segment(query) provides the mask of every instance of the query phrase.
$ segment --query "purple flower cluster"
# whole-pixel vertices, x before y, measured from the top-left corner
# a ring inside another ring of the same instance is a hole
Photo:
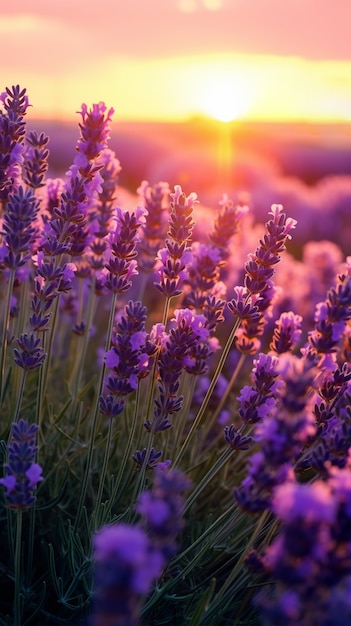
[[[298,344],[302,331],[301,329],[302,317],[293,313],[292,311],[287,312],[283,312],[275,323],[275,326],[272,341],[269,348],[277,354],[281,354],[290,351]]]
[[[105,287],[114,294],[123,293],[129,289],[131,285],[131,278],[138,273],[136,260],[137,252],[136,247],[138,240],[138,233],[140,228],[145,222],[145,217],[147,212],[144,207],[138,206],[134,211],[130,211],[117,207],[116,210],[116,226],[109,236],[110,255],[103,271],[105,275]]]
[[[23,186],[18,189],[10,192],[7,197],[7,201],[6,210],[3,216],[1,231],[3,238],[0,250],[0,267],[15,270],[24,266],[33,253],[38,233],[38,228],[36,224],[36,219],[39,208],[39,203],[33,194],[31,189],[24,190]]]
[[[148,374],[149,358],[154,349],[145,330],[145,323],[147,315],[146,307],[142,306],[141,302],[130,301],[116,323],[116,331],[111,340],[112,346],[106,355],[106,365],[110,372],[105,381],[104,393],[100,398],[100,410],[103,415],[109,417],[118,415],[123,410],[126,396],[137,388],[139,380]]]
[[[136,506],[136,510],[141,516],[144,527],[153,544],[162,556],[163,562],[165,565],[176,552],[177,548],[177,538],[182,531],[185,525],[183,517],[184,495],[185,491],[190,487],[190,481],[185,477],[183,473],[176,469],[169,469],[168,464],[157,464],[154,473],[154,479],[151,491],[145,491],[139,497]]]
[[[128,626],[137,626],[139,622],[139,616],[142,598],[149,592],[154,581],[160,576],[163,566],[161,554],[153,548],[152,542],[142,528],[121,523],[111,526],[105,526],[95,534],[93,543],[94,571],[94,591],[92,613],[90,622],[91,626]]]
[[[334,467],[330,471],[326,481],[317,481],[311,484],[299,484],[295,482],[279,486],[275,489],[272,504],[272,510],[281,523],[280,532],[265,552],[261,561],[265,571],[277,581],[269,594],[262,593],[257,596],[256,602],[260,608],[264,626],[277,626],[283,623],[289,626],[329,626],[350,623],[351,615],[350,589],[351,527],[351,475],[349,466],[343,469]]]
[[[38,134],[36,131],[29,131],[26,136],[26,146],[23,164],[23,180],[26,185],[34,190],[38,189],[44,185],[44,179],[48,166],[48,161],[49,151],[47,147],[49,140],[48,136],[43,133]]]
[[[253,385],[247,385],[243,386],[237,399],[240,403],[239,414],[243,423],[249,423],[253,424],[266,418],[274,409],[276,405],[276,395],[281,383],[278,379],[280,373],[279,368],[279,359],[273,355],[267,355],[260,353],[257,359],[253,360],[254,366],[252,372]]]
[[[287,218],[281,205],[272,205],[270,213],[272,217],[265,225],[266,231],[254,253],[249,255],[249,259],[245,264],[244,288],[228,303],[229,310],[241,319],[241,326],[236,337],[236,348],[244,353],[253,354],[261,347],[259,338],[263,333],[265,322],[265,314],[271,305],[275,292],[272,278],[276,264],[280,261],[280,255],[285,249],[286,240],[291,238],[290,231],[295,228],[296,222],[293,218]]]
[[[229,245],[232,238],[238,231],[241,220],[248,210],[247,206],[235,205],[225,194],[220,204],[221,208],[215,220],[213,230],[209,235],[210,245],[199,242],[192,243],[192,251],[193,259],[191,264],[189,265],[187,283],[189,287],[184,299],[184,305],[200,310],[208,319],[208,327],[211,331],[215,330],[218,323],[223,321],[223,311],[225,303],[221,298],[226,292],[226,286],[221,279],[223,268],[229,255]]]
[[[298,462],[297,469],[304,470],[312,468],[320,475],[325,476],[331,466],[344,467],[348,464],[349,449],[351,445],[351,426],[350,413],[351,391],[351,369],[349,363],[344,363],[342,367],[338,367],[328,371],[324,369],[321,375],[317,378],[318,383],[316,402],[314,409],[315,422],[317,430],[315,438]]]
[[[336,286],[331,288],[328,293],[326,300],[318,304],[315,317],[315,329],[309,334],[308,341],[311,350],[321,355],[335,352],[336,348],[344,333],[347,321],[351,319],[351,258],[349,257],[346,266],[346,271],[339,275],[337,281]]]
[[[157,363],[158,369],[158,394],[154,401],[155,407],[153,421],[146,420],[144,424],[147,431],[158,432],[169,428],[173,425],[169,417],[181,409],[183,397],[178,395],[180,383],[180,377],[184,369],[194,373],[204,370],[205,360],[209,354],[205,347],[210,334],[205,325],[206,320],[203,315],[196,315],[191,309],[180,309],[174,311],[174,326],[169,333],[164,333],[161,342],[161,346]],[[199,345],[203,346],[204,353],[199,349]]]
[[[5,477],[0,479],[0,483],[6,488],[6,499],[9,507],[15,509],[25,510],[32,506],[36,499],[34,492],[39,482],[43,480],[41,466],[36,463],[36,459],[37,447],[36,442],[38,427],[34,424],[29,424],[26,420],[22,419],[17,423],[12,424],[10,439],[7,447],[8,459],[4,466],[6,474]]]
[[[101,528],[95,535],[93,542],[94,572],[95,584],[93,602],[92,626],[109,626],[113,625],[138,626],[142,598],[150,591],[153,584],[160,576],[169,559],[175,554],[177,546],[176,540],[185,525],[182,517],[185,491],[189,486],[189,482],[181,472],[169,469],[167,464],[159,464],[155,469],[153,486],[151,492],[143,492],[139,497],[136,507],[137,512],[141,515],[141,520],[135,527],[121,523]]]
[[[17,365],[25,371],[35,369],[41,366],[45,359],[46,355],[41,345],[41,341],[40,337],[35,337],[34,333],[23,333],[16,341],[19,348],[14,348],[14,360]]]
[[[169,223],[168,237],[166,240],[166,247],[159,250],[157,255],[158,263],[157,271],[160,279],[154,284],[157,289],[168,298],[182,294],[182,284],[188,277],[188,272],[187,267],[192,261],[192,256],[191,249],[188,244],[191,237],[194,221],[192,217],[193,207],[197,197],[195,193],[185,196],[180,186],[176,184],[174,193],[170,194],[172,199]]]
[[[309,360],[299,359],[287,353],[284,358],[266,357],[275,359],[276,371],[280,379],[280,383],[276,388],[275,397],[268,396],[268,402],[263,403],[262,420],[256,425],[254,439],[259,445],[259,450],[249,457],[247,475],[239,487],[234,490],[235,496],[240,506],[245,510],[252,513],[258,512],[270,507],[273,489],[278,485],[288,483],[294,479],[294,465],[301,452],[314,436],[316,432],[315,421],[312,408],[312,395],[315,373]],[[266,376],[264,363],[258,372],[264,389]],[[270,374],[268,374],[268,393],[274,383]]]
[[[65,263],[57,266],[55,262],[50,259],[46,259],[42,251],[39,251],[33,259],[36,265],[36,274],[34,278],[34,291],[30,305],[32,313],[29,320],[32,329],[37,332],[42,331],[47,331],[49,327],[48,324],[50,319],[52,306],[57,296],[62,293],[66,293],[71,289],[72,283],[76,268],[75,264],[71,263]]]
[[[7,89],[0,96],[0,101],[6,111],[0,113],[0,199],[5,207],[10,191],[15,191],[20,181],[23,160],[25,129],[24,117],[29,105],[28,97],[26,94],[26,89],[21,89],[18,85]]]
[[[296,221],[292,218],[287,218],[281,205],[273,204],[270,213],[272,217],[265,225],[266,231],[264,235],[260,240],[260,244],[256,249],[255,253],[250,255],[249,261],[245,262],[245,274],[244,285],[250,294],[262,294],[268,285],[268,282],[272,277],[274,273],[274,266],[280,261],[280,255],[285,249],[286,240],[291,238],[290,231],[296,227]]]
[[[89,216],[89,231],[88,244],[83,259],[79,262],[78,276],[86,277],[90,272],[89,268],[96,272],[101,271],[105,264],[105,258],[108,248],[108,235],[112,228],[112,223],[115,212],[116,189],[121,169],[120,163],[112,150],[105,148],[96,160],[97,165],[103,167],[99,171],[101,178],[101,183],[96,202],[90,207]]]
[[[212,232],[209,236],[211,242],[218,251],[223,262],[229,255],[229,244],[231,239],[238,231],[243,217],[248,211],[248,207],[243,204],[239,204],[235,205],[231,199],[224,193],[222,199],[219,203],[221,205],[221,209],[215,220]]]
[[[169,188],[168,183],[162,182],[152,185],[147,181],[143,181],[137,191],[147,211],[147,217],[142,229],[142,237],[139,246],[139,269],[145,272],[151,272],[154,268],[157,255],[165,239],[167,228],[167,220],[169,212]]]
[[[109,137],[112,109],[106,113],[106,106],[102,103],[93,105],[90,111],[83,103],[81,113],[83,121],[80,125],[81,135],[77,143],[77,155],[67,174],[67,181],[60,197],[60,206],[53,208],[53,219],[46,219],[40,248],[49,256],[60,255],[65,252],[73,256],[80,256],[85,250],[89,238],[88,217],[88,210],[95,199],[103,181],[99,171],[104,166],[96,161],[105,147]]]

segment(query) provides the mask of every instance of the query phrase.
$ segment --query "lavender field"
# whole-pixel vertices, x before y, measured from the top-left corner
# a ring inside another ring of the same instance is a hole
[[[83,105],[70,124],[37,121],[25,90],[16,86],[0,94],[1,305],[0,309],[1,477],[0,624],[9,625],[145,626],[172,625],[340,626],[351,623],[351,261],[350,253],[351,141],[349,129],[342,127],[223,125],[201,119],[181,125],[118,124],[118,114],[103,103]]]

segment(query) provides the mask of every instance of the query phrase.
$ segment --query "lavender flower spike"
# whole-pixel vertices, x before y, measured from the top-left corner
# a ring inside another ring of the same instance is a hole
[[[38,483],[43,480],[41,466],[35,462],[37,449],[36,442],[36,438],[38,427],[36,424],[30,424],[25,420],[21,419],[18,423],[13,423],[10,441],[7,448],[8,452],[8,461],[4,466],[6,474],[5,477],[0,479],[0,483],[6,488],[6,499],[10,508],[24,510],[32,506],[35,501],[34,491]]]
[[[137,526],[132,526],[121,524],[106,526],[95,534],[93,544],[95,567],[95,590],[93,598],[93,611],[90,626],[137,626],[139,622],[139,615],[142,604],[143,597],[150,591],[152,584],[161,574],[163,565],[163,560],[160,553],[154,549],[146,533]]]
[[[116,207],[116,229],[110,233],[109,239],[111,255],[102,272],[101,277],[103,278],[105,273],[106,280],[105,287],[114,293],[121,293],[126,291],[130,288],[132,276],[138,273],[137,268],[136,255],[137,257],[136,245],[138,242],[139,229],[145,222],[145,218],[147,211],[144,207],[138,206],[133,212]]]
[[[168,237],[166,240],[166,247],[160,250],[157,255],[159,280],[153,284],[159,291],[169,298],[173,297],[182,293],[181,287],[183,282],[188,276],[187,266],[192,262],[192,256],[191,249],[188,245],[191,237],[194,221],[192,217],[193,206],[197,197],[195,193],[185,196],[180,186],[176,184],[174,193],[170,195],[172,199],[171,206],[171,213],[169,223]]]
[[[176,541],[179,534],[183,529],[185,525],[183,518],[184,494],[191,484],[184,474],[177,469],[170,469],[166,463],[161,463],[156,466],[154,476],[154,482],[152,490],[144,492],[140,495],[136,507],[137,512],[141,514],[144,524],[155,547],[160,551],[165,563],[175,554],[177,547]]]

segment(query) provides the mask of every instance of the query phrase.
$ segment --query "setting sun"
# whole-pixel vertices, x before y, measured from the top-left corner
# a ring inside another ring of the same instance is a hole
[[[204,100],[202,106],[204,113],[222,122],[229,122],[243,117],[247,112],[249,105],[249,99],[248,94],[244,92],[241,88],[230,82],[225,79],[220,78],[210,84],[204,95]]]
[[[249,113],[252,105],[254,93],[257,88],[252,76],[246,72],[246,68],[226,57],[219,57],[214,60],[208,60],[203,63],[200,70],[196,73],[197,77],[196,102],[197,107],[200,112],[217,120],[223,122],[227,122],[246,117]]]

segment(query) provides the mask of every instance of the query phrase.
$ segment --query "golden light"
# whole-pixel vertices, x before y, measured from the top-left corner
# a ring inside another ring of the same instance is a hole
[[[252,88],[248,81],[236,78],[234,72],[219,72],[217,76],[207,77],[206,83],[198,97],[200,109],[202,113],[215,119],[222,122],[228,122],[239,119],[247,115],[251,106],[252,92]]]

